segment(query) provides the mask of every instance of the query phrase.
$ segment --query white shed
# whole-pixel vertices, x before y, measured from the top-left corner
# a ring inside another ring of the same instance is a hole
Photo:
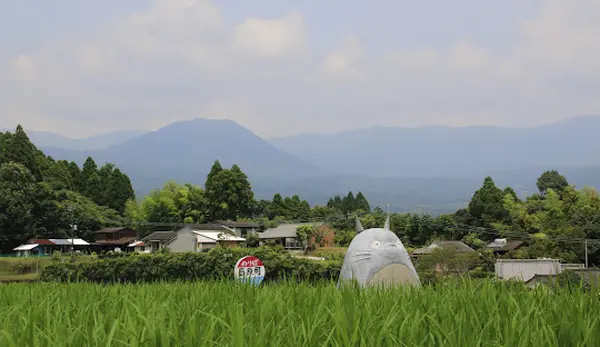
[[[558,275],[562,270],[561,265],[557,259],[551,259],[543,258],[541,259],[497,259],[495,266],[495,272],[497,277],[501,279],[518,279],[524,281],[528,281],[536,275]]]

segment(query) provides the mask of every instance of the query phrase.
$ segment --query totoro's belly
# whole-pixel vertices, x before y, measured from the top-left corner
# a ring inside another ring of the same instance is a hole
[[[400,264],[391,264],[382,268],[375,273],[368,281],[368,285],[374,285],[376,286],[381,285],[385,286],[394,285],[400,285],[411,284],[418,285],[419,281],[415,275],[406,265]]]

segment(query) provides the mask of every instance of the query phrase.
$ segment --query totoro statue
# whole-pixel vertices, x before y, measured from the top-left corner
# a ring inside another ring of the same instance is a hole
[[[420,281],[418,275],[405,248],[400,240],[390,229],[389,215],[383,228],[363,229],[360,219],[356,216],[356,224],[357,234],[351,242],[345,256],[340,275],[339,283],[349,280],[356,280],[361,287],[369,286],[412,285],[420,286]]]

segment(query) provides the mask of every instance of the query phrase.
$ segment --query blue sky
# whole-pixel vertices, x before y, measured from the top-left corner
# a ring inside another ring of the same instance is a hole
[[[87,2],[68,0],[49,2],[24,0],[0,3],[0,126],[11,127],[19,123],[30,129],[45,130],[76,137],[123,129],[154,129],[175,121],[199,117],[232,119],[265,137],[307,132],[332,132],[377,125],[416,126],[438,124],[457,126],[483,124],[520,127],[546,123],[585,114],[600,114],[600,103],[596,93],[600,88],[600,2],[593,0],[545,0],[484,2],[475,0],[435,1],[372,1],[274,1],[142,0]]]

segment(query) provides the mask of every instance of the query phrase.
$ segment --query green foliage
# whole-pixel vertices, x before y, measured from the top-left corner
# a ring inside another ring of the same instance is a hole
[[[239,218],[247,218],[252,217],[255,209],[254,193],[252,191],[250,183],[247,177],[237,165],[233,165],[231,169],[223,169],[218,161],[216,161],[208,174],[205,185],[206,193],[205,192],[210,220],[235,220]]]
[[[297,235],[298,240],[303,244],[304,249],[307,249],[311,247],[311,242],[313,238],[317,235],[317,229],[314,225],[310,224],[305,224],[307,225],[302,225],[300,226],[296,229]]]
[[[365,197],[362,192],[359,191],[355,198],[354,193],[350,191],[344,198],[337,196],[331,198],[327,204],[327,207],[339,210],[342,214],[346,215],[350,213],[362,212],[362,213],[371,211],[370,205]]]
[[[142,230],[145,222],[162,223],[201,223],[207,221],[207,204],[205,193],[200,187],[190,184],[180,185],[173,181],[166,183],[162,189],[158,189],[151,191],[149,195],[145,197],[140,206],[133,200],[128,200],[125,205],[125,218],[131,222],[131,226]]]
[[[545,195],[548,189],[551,189],[560,194],[565,188],[569,186],[567,179],[563,176],[556,170],[548,170],[543,173],[538,179],[536,183],[538,189],[542,195]]]
[[[487,226],[494,222],[503,221],[506,217],[507,213],[504,207],[503,202],[505,194],[502,190],[497,187],[491,177],[486,177],[481,188],[475,192],[468,206],[468,210],[471,215],[476,221],[480,221],[482,225]]]
[[[222,248],[218,247],[207,252],[195,253],[177,253],[130,255],[125,255],[118,258],[108,258],[93,262],[75,264],[67,263],[52,264],[45,267],[41,275],[42,281],[68,281],[79,280],[103,283],[108,282],[136,282],[181,281],[206,279],[233,278],[233,268],[238,259],[247,255],[253,255],[259,257],[263,262],[267,271],[265,281],[281,280],[285,278],[293,278],[307,281],[334,280],[338,278],[341,265],[340,261],[316,261],[296,258],[285,252],[278,252],[268,247],[261,247],[253,249],[229,248]]]
[[[8,133],[0,134],[0,211],[5,212],[0,214],[0,244],[2,252],[7,252],[17,245],[31,238],[58,238],[67,236],[71,224],[78,224],[77,237],[85,237],[101,226],[119,223],[120,217],[119,212],[124,210],[125,201],[133,195],[129,179],[111,165],[106,166],[107,179],[103,181],[92,158],[88,158],[81,172],[76,164],[47,157],[32,144],[20,125],[13,134]],[[127,190],[127,198],[114,192]],[[80,192],[91,198],[83,197]]]
[[[600,322],[597,318],[600,301],[584,292],[558,289],[553,292],[542,289],[531,291],[526,288],[488,280],[456,281],[417,290],[403,288],[363,291],[353,287],[336,288],[335,283],[310,283],[285,282],[265,285],[257,288],[230,281],[218,281],[191,283],[161,283],[138,285],[102,285],[83,283],[57,284],[17,284],[0,286],[0,306],[7,307],[0,315],[1,334],[0,345],[5,346],[177,346],[181,347],[214,346],[442,346],[453,347],[478,346],[600,346]]]

